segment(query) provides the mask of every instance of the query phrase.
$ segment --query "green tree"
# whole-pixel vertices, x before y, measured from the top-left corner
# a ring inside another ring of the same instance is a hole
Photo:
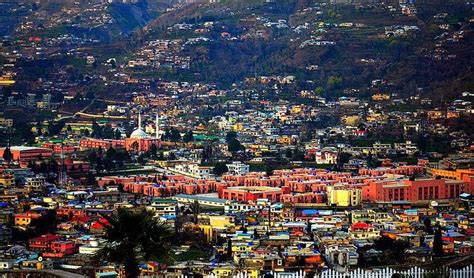
[[[96,121],[93,121],[92,124],[92,137],[95,138],[102,138],[102,128],[98,125]]]
[[[114,139],[120,139],[122,138],[122,134],[121,134],[120,130],[116,129],[114,131]]]
[[[152,158],[156,158],[157,156],[158,149],[156,145],[154,144],[152,144],[149,151]]]
[[[334,76],[330,76],[328,79],[327,84],[329,88],[334,89],[340,88],[340,87],[342,84],[342,78],[340,77]]]
[[[105,244],[98,252],[96,256],[98,260],[118,263],[124,265],[126,277],[137,277],[139,274],[139,262],[142,260],[147,260],[151,259],[160,260],[168,259],[172,235],[171,229],[163,222],[156,220],[151,212],[144,210],[137,212],[133,212],[123,209],[119,209],[111,215],[106,215],[102,216],[109,222],[105,226]]]
[[[425,227],[425,232],[429,234],[433,234],[433,230],[431,225],[431,221],[430,218],[426,217],[425,219],[424,217],[423,223]]]
[[[228,143],[228,150],[233,153],[236,152],[241,151],[246,149],[244,147],[237,139],[233,138],[235,139],[231,139]]]
[[[232,241],[230,237],[226,240],[228,241],[227,244],[227,248],[226,252],[227,251],[226,255],[227,259],[231,259],[232,257]]]
[[[57,135],[61,132],[65,125],[65,123],[64,121],[60,121],[56,123],[52,122],[48,125],[48,130],[49,136],[53,136]]]
[[[213,171],[216,176],[219,176],[227,172],[228,172],[228,168],[225,163],[221,162],[215,163]]]
[[[10,147],[6,147],[3,154],[3,158],[6,162],[7,160],[8,168],[9,166],[12,158],[12,154],[10,148]]]
[[[439,257],[443,256],[443,249],[442,238],[442,234],[441,227],[438,225],[436,229],[434,234],[433,245],[433,252],[435,255],[435,256]]]
[[[233,131],[229,131],[226,135],[226,142],[228,143],[234,139],[238,138],[237,137],[237,133]]]
[[[89,137],[90,136],[90,132],[89,129],[85,129],[83,133],[83,134],[85,137]]]
[[[181,135],[177,129],[172,128],[170,132],[170,140],[174,142],[180,141],[181,139]]]
[[[194,138],[193,133],[190,129],[188,132],[187,131],[183,137],[183,142],[187,143],[190,142],[194,141]]]
[[[321,96],[322,95],[323,95],[325,91],[323,87],[322,86],[318,86],[318,87],[314,89],[314,93]]]

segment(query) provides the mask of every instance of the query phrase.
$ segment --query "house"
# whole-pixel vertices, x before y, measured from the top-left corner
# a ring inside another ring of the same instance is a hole
[[[405,257],[407,261],[415,263],[427,263],[432,261],[433,253],[430,247],[412,247],[411,248],[407,248],[405,251]]]
[[[244,175],[248,174],[250,170],[249,165],[243,163],[239,161],[234,161],[230,164],[226,164],[228,171],[229,174],[238,175]]]
[[[52,241],[51,248],[52,252],[56,253],[60,253],[65,255],[69,255],[74,254],[77,252],[77,248],[74,242],[72,241],[54,241],[53,243]]]
[[[14,218],[14,222],[16,226],[29,226],[34,219],[39,219],[41,216],[42,215],[38,213],[26,212],[28,213],[23,213],[15,214]]]
[[[46,234],[29,240],[28,245],[29,245],[29,249],[35,251],[43,251],[50,250],[52,242],[56,241],[61,239],[61,236],[56,235],[52,234]]]
[[[357,239],[371,239],[378,238],[380,235],[380,231],[378,230],[373,226],[369,224],[361,222],[359,222],[351,225],[349,229],[349,233],[352,238]]]
[[[0,259],[0,270],[12,269],[13,267],[14,261],[12,260],[4,259]]]
[[[357,252],[357,248],[353,245],[345,245],[333,244],[335,245],[325,246],[325,255],[326,259],[330,264],[335,265],[339,265],[344,267],[349,266],[353,266],[357,265],[359,256]]]
[[[337,162],[338,157],[338,153],[337,149],[327,147],[329,148],[324,148],[320,150],[316,151],[315,156],[316,164],[336,164]]]

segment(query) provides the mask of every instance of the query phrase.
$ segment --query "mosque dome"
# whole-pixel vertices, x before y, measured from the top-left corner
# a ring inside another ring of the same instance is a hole
[[[131,132],[130,138],[145,138],[149,136],[140,128],[135,129],[132,133]]]

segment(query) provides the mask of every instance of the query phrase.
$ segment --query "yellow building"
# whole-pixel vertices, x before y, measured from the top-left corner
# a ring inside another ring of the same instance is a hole
[[[366,121],[369,122],[376,122],[381,121],[383,122],[387,120],[388,118],[388,116],[378,112],[373,112],[369,114],[368,114],[366,118]]]
[[[360,117],[357,115],[353,115],[351,116],[343,116],[342,119],[341,119],[344,124],[348,126],[356,126],[358,125],[360,121]]]
[[[456,111],[448,111],[447,114],[447,118],[450,119],[455,118],[459,118],[460,116],[460,112]]]
[[[0,86],[5,86],[14,85],[16,82],[13,80],[0,79]]]
[[[42,261],[32,260],[22,261],[22,268],[27,269],[34,269],[38,270],[51,269],[53,268],[53,261],[49,260]]]
[[[14,185],[15,181],[15,179],[13,175],[2,173],[4,174],[0,174],[0,185],[2,185],[8,187]]]
[[[240,270],[237,272],[234,267],[228,266],[220,266],[213,269],[212,273],[218,276],[219,277],[230,277],[234,276],[238,274],[242,274],[245,276],[243,277],[255,278],[259,277],[259,270],[255,269],[244,269]]]
[[[256,246],[255,244],[249,244],[250,240],[249,242],[243,241],[245,242],[233,242],[232,247],[232,254],[241,253],[252,252]]]
[[[389,94],[379,93],[380,94],[376,94],[372,96],[372,100],[377,101],[383,101],[388,100],[390,99],[390,95]]]
[[[277,143],[280,144],[288,145],[291,144],[292,141],[290,137],[285,135],[284,136],[280,136],[277,140]]]
[[[199,224],[199,228],[203,233],[206,237],[207,241],[209,241],[210,242],[213,238],[213,234],[214,236],[213,230],[211,225]]]
[[[303,109],[302,106],[298,105],[296,105],[291,108],[291,113],[293,114],[297,114],[301,113]]]
[[[427,114],[428,118],[431,119],[440,119],[445,117],[445,112],[443,111],[435,110],[431,110],[433,111],[428,111]]]
[[[362,200],[362,190],[358,188],[339,188],[332,186],[327,187],[328,204],[333,205],[345,207],[350,206],[357,206],[361,204]]]
[[[238,122],[234,124],[233,129],[235,132],[238,132],[243,130],[243,126],[244,127],[242,122]]]
[[[211,215],[209,216],[209,220],[210,226],[211,226],[215,229],[224,229],[228,227],[235,226],[234,223],[231,222],[231,217],[222,215]]]
[[[25,215],[15,215],[14,222],[16,227],[17,226],[26,226],[30,225],[32,219],[31,216]]]

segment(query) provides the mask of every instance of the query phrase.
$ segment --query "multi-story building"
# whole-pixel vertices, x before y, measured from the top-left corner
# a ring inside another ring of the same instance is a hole
[[[228,171],[229,174],[240,175],[245,175],[249,173],[250,169],[249,165],[243,163],[239,161],[235,161],[230,164],[226,164]]]
[[[327,197],[329,205],[342,206],[359,206],[362,202],[362,190],[359,188],[351,188],[343,186],[327,186]]]
[[[443,199],[453,199],[458,198],[460,194],[464,192],[471,193],[473,189],[471,182],[467,183],[462,181],[439,179],[421,179],[415,180],[385,179],[387,180],[373,181],[363,187],[362,196],[365,201],[385,202],[400,201],[427,201]]]

